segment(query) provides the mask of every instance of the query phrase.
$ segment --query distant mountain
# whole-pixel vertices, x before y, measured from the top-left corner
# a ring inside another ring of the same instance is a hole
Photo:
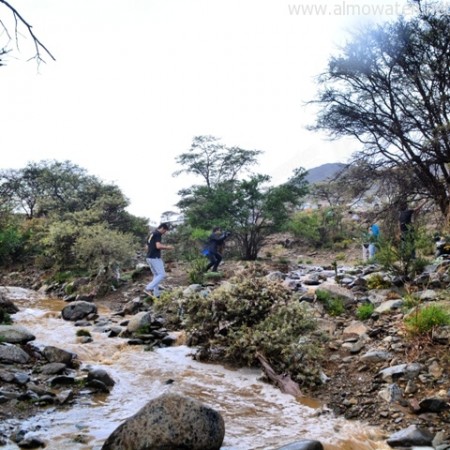
[[[327,163],[311,169],[307,170],[308,174],[305,179],[311,184],[322,182],[333,177],[346,166],[346,164],[340,163]]]

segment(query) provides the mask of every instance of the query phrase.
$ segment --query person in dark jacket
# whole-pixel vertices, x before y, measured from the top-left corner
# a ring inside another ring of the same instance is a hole
[[[401,245],[401,251],[403,255],[415,259],[415,240],[413,224],[413,220],[417,214],[423,207],[427,202],[426,200],[418,206],[414,208],[409,208],[407,202],[404,200],[400,202],[399,213],[399,226]]]
[[[219,227],[214,227],[211,234],[208,239],[206,246],[203,252],[207,257],[209,259],[209,263],[206,268],[206,272],[212,268],[213,273],[218,271],[218,267],[222,260],[222,255],[225,239],[229,237],[230,233],[228,232],[222,232],[222,229]]]

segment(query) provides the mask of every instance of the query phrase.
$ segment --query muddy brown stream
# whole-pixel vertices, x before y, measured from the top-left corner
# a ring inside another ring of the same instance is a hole
[[[29,430],[46,441],[48,450],[100,450],[103,442],[116,427],[150,400],[167,391],[176,392],[197,399],[219,411],[224,417],[226,429],[222,450],[240,450],[275,449],[300,439],[315,439],[322,442],[326,450],[385,450],[389,448],[383,441],[380,431],[360,423],[333,417],[330,413],[319,414],[319,409],[313,400],[298,400],[259,380],[262,371],[250,369],[231,370],[218,365],[203,364],[193,360],[190,355],[192,350],[183,345],[147,352],[140,346],[130,346],[125,339],[108,337],[94,328],[89,329],[94,341],[86,344],[79,343],[74,325],[60,318],[60,312],[66,304],[62,300],[37,298],[14,301],[21,311],[13,316],[15,323],[26,327],[37,337],[33,344],[38,347],[52,345],[76,353],[83,366],[91,366],[105,369],[117,383],[108,395],[85,397],[67,410],[48,409],[22,424],[23,428]],[[7,450],[18,449],[13,445],[2,447]],[[100,315],[108,315],[107,311],[99,310]]]

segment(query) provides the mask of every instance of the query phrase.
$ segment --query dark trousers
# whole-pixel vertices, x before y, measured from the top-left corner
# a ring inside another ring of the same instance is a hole
[[[402,258],[407,259],[416,259],[415,236],[410,230],[401,233],[400,254]]]
[[[209,263],[206,268],[206,272],[207,271],[212,268],[212,272],[217,272],[218,268],[219,265],[222,260],[222,256],[218,253],[214,252],[210,252],[208,255]]]

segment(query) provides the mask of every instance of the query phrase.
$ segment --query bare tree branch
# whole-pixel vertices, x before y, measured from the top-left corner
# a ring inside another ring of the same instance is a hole
[[[40,40],[33,31],[32,26],[19,12],[16,8],[15,8],[8,2],[4,0],[0,0],[0,4],[3,4],[12,14],[15,22],[14,29],[15,35],[16,47],[19,48],[19,25],[22,24],[27,30],[32,39],[35,50],[35,55],[31,59],[35,59],[38,64],[45,61],[43,54],[47,54],[52,60],[56,60],[52,53],[49,50]],[[11,35],[9,32],[7,27],[3,21],[0,21],[0,25],[3,29],[7,36],[9,40],[12,40]],[[0,49],[0,56],[8,53],[8,50],[4,49]],[[1,66],[1,60],[0,63]]]

